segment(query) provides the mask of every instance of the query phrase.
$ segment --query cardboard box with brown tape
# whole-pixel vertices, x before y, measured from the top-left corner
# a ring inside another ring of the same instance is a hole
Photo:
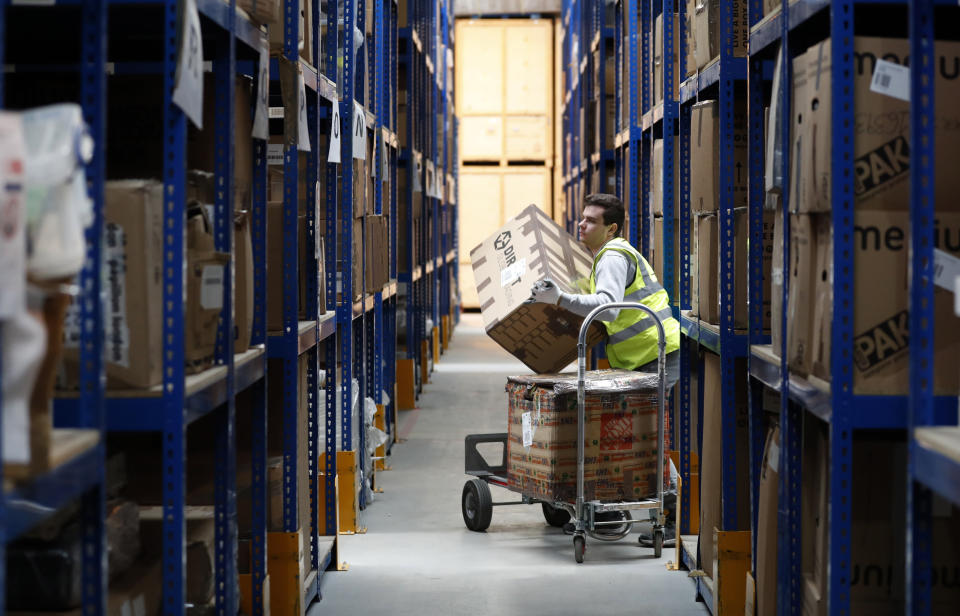
[[[536,373],[559,372],[576,358],[576,345],[582,318],[558,306],[528,302],[532,285],[541,279],[550,278],[566,293],[585,292],[592,265],[592,257],[578,242],[535,205],[530,205],[471,251],[470,255],[486,333]],[[588,336],[588,347],[604,339],[603,326],[597,321]]]

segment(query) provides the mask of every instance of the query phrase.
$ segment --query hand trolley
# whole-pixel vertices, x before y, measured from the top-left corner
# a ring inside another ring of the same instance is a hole
[[[493,503],[488,484],[510,489],[507,479],[507,433],[468,435],[465,439],[465,473],[474,477],[467,481],[462,491],[461,504],[465,524],[470,530],[482,531],[489,527],[494,506],[541,503],[545,519],[551,526],[562,527],[572,518],[574,554],[577,563],[583,563],[587,535],[599,540],[610,541],[621,539],[629,533],[632,524],[640,521],[631,519],[630,511],[647,510],[653,523],[653,541],[655,557],[661,558],[664,536],[663,492],[664,465],[665,387],[666,378],[665,352],[666,342],[663,324],[652,309],[637,302],[608,303],[595,309],[583,320],[578,337],[578,370],[577,389],[578,411],[577,494],[575,503],[561,502],[546,502],[522,494],[520,501]],[[647,312],[656,324],[658,335],[658,449],[656,498],[630,502],[602,502],[598,500],[586,501],[584,497],[584,473],[586,336],[590,326],[599,314],[610,309],[635,309]],[[476,448],[481,443],[502,443],[503,456],[500,465],[490,466]],[[598,520],[598,513],[620,512],[620,520]]]

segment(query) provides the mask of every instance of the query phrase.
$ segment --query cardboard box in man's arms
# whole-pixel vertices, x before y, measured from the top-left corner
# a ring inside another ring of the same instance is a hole
[[[570,293],[586,293],[593,258],[580,243],[534,205],[530,205],[470,252],[484,324],[487,334],[537,374],[558,372],[576,359],[578,337],[583,318],[559,306],[529,302],[531,285],[544,278],[550,278],[564,291]],[[601,342],[605,336],[602,324],[596,320],[587,338],[588,347]]]

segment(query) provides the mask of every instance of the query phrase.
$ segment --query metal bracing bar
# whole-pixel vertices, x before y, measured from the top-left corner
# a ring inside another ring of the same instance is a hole
[[[676,147],[677,117],[677,104],[674,98],[674,80],[677,79],[664,61],[662,73],[663,110],[662,131],[663,144],[662,163],[662,177],[652,179],[661,183],[663,218],[663,266],[661,283],[667,291],[672,301],[676,301],[679,290],[675,288],[676,277],[674,273],[680,255],[675,255],[674,244],[670,239],[676,237],[676,204],[674,152]],[[661,58],[669,58],[672,54],[674,37],[680,34],[673,29],[674,0],[662,0],[662,13],[663,34],[661,38]]]

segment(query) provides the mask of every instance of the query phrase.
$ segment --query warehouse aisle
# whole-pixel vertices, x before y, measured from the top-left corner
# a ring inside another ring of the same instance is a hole
[[[669,572],[664,565],[675,558],[675,550],[666,548],[662,559],[653,559],[652,550],[639,547],[634,536],[609,545],[589,539],[585,564],[574,563],[571,537],[545,524],[539,506],[496,507],[489,531],[475,534],[464,527],[459,502],[464,481],[463,444],[466,433],[504,432],[506,413],[505,381],[507,374],[529,372],[484,334],[480,315],[465,313],[420,400],[419,409],[402,412],[398,422],[402,443],[395,445],[389,463],[394,469],[381,475],[384,492],[364,511],[368,534],[342,537],[342,558],[350,565],[347,572],[327,572],[322,583],[323,600],[310,608],[308,615],[335,614],[424,615],[566,615],[599,614],[702,615],[708,612],[693,600],[695,591],[685,572]],[[492,487],[494,502],[518,500],[517,495]]]

